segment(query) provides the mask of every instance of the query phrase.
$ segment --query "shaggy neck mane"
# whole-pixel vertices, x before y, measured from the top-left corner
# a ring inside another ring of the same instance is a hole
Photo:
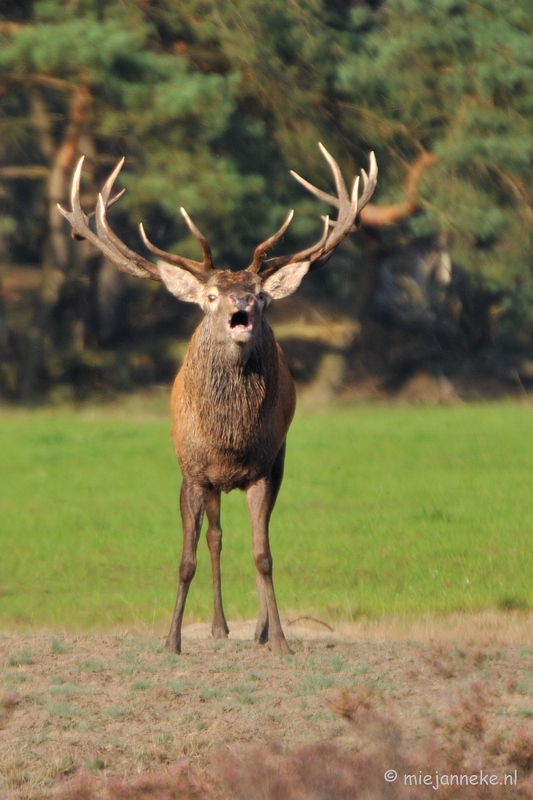
[[[208,326],[201,325],[192,340],[188,359],[186,376],[187,396],[193,398],[199,426],[220,447],[235,450],[248,450],[263,426],[263,421],[276,401],[278,389],[278,357],[274,336],[268,324],[262,319],[260,330],[254,340],[247,360],[235,359],[235,351],[226,344],[214,344]]]

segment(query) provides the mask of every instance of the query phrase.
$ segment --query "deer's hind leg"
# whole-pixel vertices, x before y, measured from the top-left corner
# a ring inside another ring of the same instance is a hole
[[[185,604],[190,584],[196,571],[196,555],[204,511],[204,492],[201,486],[184,479],[182,484],[180,496],[180,504],[183,532],[183,545],[179,571],[179,582],[177,598],[170,629],[165,646],[169,651],[181,653],[181,628]]]
[[[222,547],[222,532],[220,524],[220,491],[213,489],[204,489],[205,511],[208,519],[207,542],[210,553],[213,579],[213,589],[214,613],[212,627],[212,634],[215,639],[227,638],[229,631],[223,609],[221,589],[221,581],[220,558]]]

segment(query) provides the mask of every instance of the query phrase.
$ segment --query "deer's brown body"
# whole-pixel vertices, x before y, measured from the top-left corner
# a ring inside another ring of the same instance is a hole
[[[257,247],[250,267],[240,272],[214,270],[208,243],[184,211],[186,221],[205,252],[203,263],[159,251],[145,239],[147,246],[165,259],[155,265],[128,249],[109,228],[104,212],[112,203],[110,193],[121,163],[104,186],[93,221],[84,215],[79,202],[80,161],[73,183],[72,212],[61,211],[72,224],[75,236],[89,238],[120,268],[134,275],[163,281],[178,298],[201,305],[206,316],[195,332],[182,367],[174,383],[171,400],[172,439],[183,475],[180,499],[183,533],[183,550],[180,564],[178,594],[167,643],[171,651],[181,651],[181,628],[187,593],[196,569],[196,553],[204,513],[208,518],[207,540],[210,552],[213,576],[214,612],[212,631],[215,637],[227,637],[228,629],[222,606],[220,567],[222,536],[220,521],[220,494],[237,488],[245,491],[250,514],[259,606],[256,640],[260,643],[268,642],[275,653],[290,653],[279,619],[272,577],[272,563],[268,531],[269,522],[283,476],[286,437],[295,409],[295,390],[285,359],[262,312],[270,302],[294,292],[308,270],[322,266],[349,231],[356,228],[359,212],[369,200],[376,183],[377,169],[372,159],[369,177],[363,170],[363,194],[359,198],[357,180],[350,199],[336,163],[323,147],[323,151],[333,170],[338,196],[327,195],[296,176],[315,195],[339,208],[338,220],[331,226],[326,217],[323,237],[314,246],[290,256],[265,259],[266,252],[278,242],[289,224],[292,213],[277,233]]]
[[[295,394],[293,382],[281,349],[274,339],[273,332],[265,321],[261,337],[256,343],[248,360],[244,363],[230,361],[224,352],[214,352],[209,349],[209,332],[198,329],[193,338],[184,363],[175,381],[171,397],[171,434],[174,447],[184,476],[203,485],[210,485],[225,493],[237,488],[244,489],[247,484],[268,473],[285,439],[295,408]],[[204,361],[203,356],[207,351],[208,356]]]

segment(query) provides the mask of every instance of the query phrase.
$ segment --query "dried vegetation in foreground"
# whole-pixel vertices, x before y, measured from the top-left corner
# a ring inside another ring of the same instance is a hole
[[[359,798],[435,798],[435,786],[417,783],[426,775],[440,779],[439,798],[533,798],[533,647],[480,643],[343,641],[333,638],[291,640],[295,656],[280,659],[246,641],[187,640],[181,657],[166,653],[157,638],[122,636],[70,636],[28,635],[0,637],[1,692],[0,721],[0,797],[12,800],[34,800],[50,797],[60,800],[229,800],[339,800]],[[479,783],[479,774],[513,779],[512,785]],[[479,784],[448,785],[451,776],[477,776]],[[388,784],[383,777],[387,770],[396,770],[398,779]]]

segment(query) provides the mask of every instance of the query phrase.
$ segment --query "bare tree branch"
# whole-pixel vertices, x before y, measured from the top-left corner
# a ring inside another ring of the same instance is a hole
[[[437,156],[424,150],[409,167],[405,184],[405,199],[398,203],[382,206],[369,203],[361,212],[361,224],[365,227],[380,227],[394,224],[408,217],[415,212],[418,206],[417,186],[425,170],[437,163]]]
[[[8,90],[14,86],[23,85],[39,85],[44,86],[68,93],[74,92],[79,88],[79,84],[73,82],[43,73],[32,73],[23,75],[5,74],[0,77],[0,94],[5,94]]]
[[[21,178],[26,179],[41,179],[49,177],[50,171],[47,166],[37,165],[20,166],[18,165],[0,166],[0,179],[17,179]]]

